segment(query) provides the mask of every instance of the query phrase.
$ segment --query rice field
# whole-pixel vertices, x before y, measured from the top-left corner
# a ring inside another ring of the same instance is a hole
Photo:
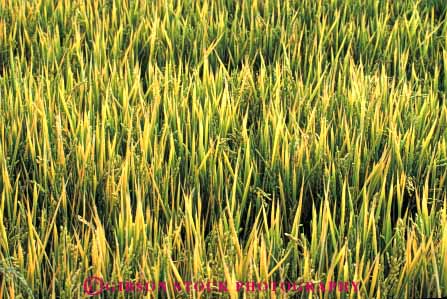
[[[418,298],[447,296],[447,3],[442,0],[290,0],[112,0],[0,0],[0,298]],[[355,282],[348,291],[301,288],[294,290],[240,286],[241,282],[287,282],[298,283]],[[228,290],[218,285],[198,290],[192,282],[227,282]],[[89,276],[104,282],[115,282],[115,286],[90,286]],[[138,282],[150,282],[158,288],[144,291]],[[119,282],[135,282],[133,288]]]

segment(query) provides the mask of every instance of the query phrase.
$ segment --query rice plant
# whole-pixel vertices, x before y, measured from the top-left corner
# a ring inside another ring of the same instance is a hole
[[[447,296],[447,4],[442,0],[298,0],[288,1],[266,0],[96,0],[0,0],[0,298],[94,298],[92,282],[106,283],[96,298],[417,298]],[[329,284],[330,282],[352,282],[348,285]],[[196,282],[217,282],[205,286]]]

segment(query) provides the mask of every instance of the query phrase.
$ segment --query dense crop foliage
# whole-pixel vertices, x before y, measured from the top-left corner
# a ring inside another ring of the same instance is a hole
[[[82,283],[87,276],[98,275],[109,281],[130,280],[167,281],[169,298],[176,298],[173,281],[361,281],[358,294],[313,293],[316,298],[346,297],[353,298],[398,298],[447,296],[447,4],[442,0],[346,0],[245,0],[241,1],[219,0],[93,1],[81,0],[0,0],[0,298],[84,298]],[[183,297],[239,297],[234,291],[220,293],[187,294]],[[252,296],[268,298],[286,296],[262,291]],[[128,298],[130,294],[118,293],[106,296]],[[146,298],[167,296],[153,291]],[[289,296],[309,298],[309,292]]]

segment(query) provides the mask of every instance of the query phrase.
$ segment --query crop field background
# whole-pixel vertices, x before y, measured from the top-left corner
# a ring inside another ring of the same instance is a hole
[[[447,296],[447,1],[422,0],[292,0],[153,0],[117,1],[59,0],[0,0],[0,298],[87,298],[82,282],[89,276],[103,277],[105,281],[166,281],[168,290],[146,293],[105,292],[96,298],[416,298]],[[173,282],[200,281],[360,281],[359,292],[305,292],[193,292],[179,291]]]

